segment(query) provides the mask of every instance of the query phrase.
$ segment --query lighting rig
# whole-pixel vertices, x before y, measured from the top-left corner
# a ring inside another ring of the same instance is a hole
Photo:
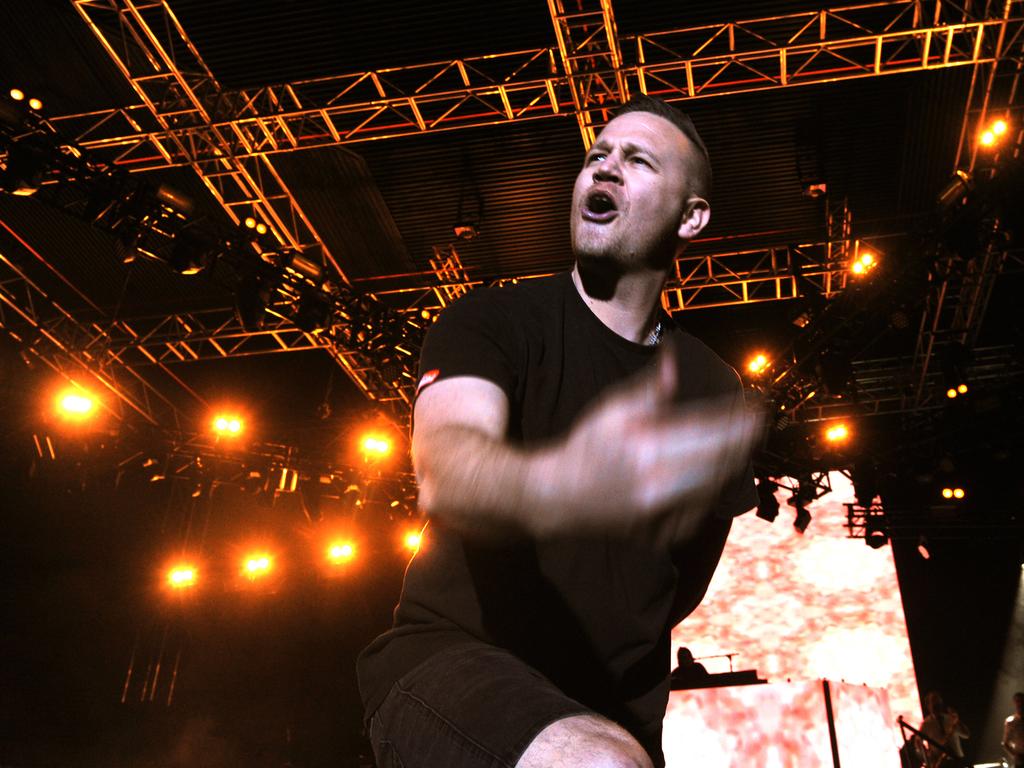
[[[33,195],[45,187],[48,201],[114,235],[122,260],[129,263],[140,257],[162,262],[181,275],[203,276],[235,295],[236,316],[246,332],[261,329],[268,313],[290,321],[300,330],[316,337],[319,344],[358,351],[367,357],[380,390],[404,393],[390,402],[404,409],[415,386],[418,350],[429,318],[399,312],[328,277],[322,267],[295,248],[282,245],[255,211],[234,228],[197,216],[194,200],[165,184],[151,184],[116,167],[91,160],[89,154],[61,135],[37,109],[13,98],[0,96],[0,186],[15,195]]]

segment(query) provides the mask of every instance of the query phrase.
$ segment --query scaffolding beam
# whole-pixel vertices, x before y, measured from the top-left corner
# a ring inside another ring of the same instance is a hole
[[[565,39],[561,45],[312,79],[246,91],[220,90],[205,66],[191,79],[156,73],[151,63],[137,83],[141,104],[55,118],[54,123],[103,160],[137,172],[181,165],[209,167],[211,173],[231,174],[224,164],[258,156],[264,164],[274,153],[561,116],[578,118],[584,137],[591,137],[607,117],[600,107],[631,93],[648,93],[674,101],[997,62],[1007,49],[1007,42],[1020,38],[1024,17],[1018,0],[1010,2],[1011,12],[994,18],[973,18],[953,3],[893,0],[666,31],[617,39],[609,3],[589,0],[583,5],[600,9],[602,15],[577,19],[557,0],[551,0],[552,21]],[[74,0],[83,17],[112,15],[137,28],[141,14],[130,0]],[[173,119],[161,119],[151,106],[156,94],[171,93],[177,100]],[[147,4],[146,13],[158,12],[173,20],[165,1]],[[180,98],[189,82],[193,98]],[[176,20],[169,25],[185,41]],[[102,42],[108,38],[90,21]]]

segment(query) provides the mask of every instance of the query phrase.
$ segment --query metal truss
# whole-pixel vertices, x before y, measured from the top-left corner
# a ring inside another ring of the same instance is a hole
[[[144,317],[132,317],[116,322],[96,322],[92,324],[101,334],[105,347],[115,353],[128,365],[145,365],[189,362],[201,360],[319,349],[324,349],[327,343],[318,339],[317,335],[297,328],[291,320],[273,309],[269,310],[262,328],[250,331],[243,327],[233,308],[221,308]],[[80,351],[89,351],[88,345]]]
[[[110,345],[110,331],[120,327],[117,322],[92,323],[82,322],[26,275],[25,271],[4,253],[0,253],[0,326],[24,349],[71,383],[83,386],[94,380],[115,399],[101,398],[102,407],[121,419],[128,410],[136,413],[150,424],[178,428],[190,421],[164,393],[172,386],[191,404],[205,408],[205,401],[167,368],[157,363],[156,373],[161,381],[155,382],[132,367]]]
[[[927,386],[936,345],[953,340],[969,349],[975,344],[996,279],[1007,263],[1018,260],[1019,255],[1007,253],[999,236],[999,224],[992,221],[981,254],[962,265],[958,254],[948,251],[940,254],[935,267],[920,324],[912,364],[916,386],[904,397],[917,408],[928,405],[936,396],[934,387]],[[990,61],[979,61],[974,64],[963,117],[954,169],[969,179],[976,174],[990,174],[997,171],[998,164],[1007,151],[1015,157],[1020,154],[1024,130],[1021,126],[1021,75],[1024,68],[1024,32],[1019,24],[1008,24],[1000,29],[994,44],[996,56]],[[1002,118],[1016,124],[1016,132],[1006,137],[1000,145],[1010,149],[984,148],[979,140],[982,131],[994,118]],[[998,14],[1004,21],[1019,17],[1024,10],[1022,0],[989,0],[985,6],[985,14]]]
[[[719,307],[796,298],[808,290],[830,297],[845,289],[851,261],[858,257],[863,244],[858,240],[842,240],[694,255],[682,255],[676,259],[674,271],[662,293],[662,307],[671,314],[693,309]],[[482,281],[471,279],[462,266],[454,247],[450,245],[439,251],[446,254],[445,261],[432,260],[432,273],[385,278],[390,284],[374,289],[371,295],[409,312],[436,312],[445,307],[451,300],[473,288],[482,285]],[[504,283],[545,277],[551,273],[535,273],[500,281]],[[849,237],[847,218],[845,234]]]
[[[847,502],[845,506],[847,518],[847,537],[853,539],[865,539],[870,531],[883,535],[880,546],[888,540],[911,541],[920,540],[922,536],[928,541],[971,539],[975,541],[983,539],[1002,539],[1019,536],[1024,528],[1024,524],[1011,517],[1004,520],[980,521],[973,515],[966,515],[953,504],[938,505],[919,511],[900,509],[889,509],[875,502],[868,506]]]
[[[1017,0],[1008,15],[974,18],[953,3],[892,0],[626,37],[615,43],[614,20],[607,0],[586,0],[583,15],[566,13],[561,0],[551,0],[552,20],[562,39],[558,48],[541,48],[346,74],[245,91],[220,90],[164,1],[141,5],[129,0],[75,0],[76,6],[135,86],[143,104],[54,118],[53,122],[102,159],[139,172],[177,165],[209,165],[230,176],[228,164],[287,151],[558,116],[578,115],[585,140],[601,122],[598,106],[616,94],[651,93],[673,101],[760,90],[995,62],[1003,53],[999,42],[1017,37],[1024,22]],[[143,17],[158,16],[195,72],[187,77],[176,73],[179,63],[171,61]],[[144,44],[153,51],[135,79],[115,51]],[[105,15],[124,24],[121,40],[106,37],[91,19]],[[162,113],[150,106],[171,95],[175,108]]]
[[[556,36],[562,69],[568,80],[574,109],[580,128],[585,148],[589,150],[595,139],[597,127],[607,122],[607,109],[628,100],[628,92],[611,0],[575,0],[573,10],[567,11],[564,0],[547,0]]]
[[[255,95],[223,91],[166,2],[139,3],[134,0],[74,0],[75,7],[142,101],[150,120],[169,135],[168,142],[159,145],[159,154],[168,162],[177,157],[193,169],[236,225],[250,215],[267,224],[278,242],[319,267],[328,282],[347,287],[349,280],[288,188],[269,155],[256,151],[238,152],[240,145],[255,150],[265,137],[257,123],[245,122],[227,126],[214,126],[218,112],[225,110],[241,118],[255,114]],[[407,388],[396,388],[377,376],[370,357],[334,344],[327,349],[354,382],[371,400],[408,402]]]
[[[912,374],[904,357],[890,357],[860,360],[852,363],[854,386],[854,394],[848,397],[828,401],[810,400],[792,414],[795,421],[802,423],[822,422],[835,419],[929,411],[943,407],[945,387],[939,372],[932,371],[926,379],[926,387],[934,394],[926,403],[915,406],[907,397],[907,393],[914,385]],[[975,348],[972,363],[967,372],[972,389],[1009,388],[1024,382],[1024,369],[1017,360],[1012,345]]]

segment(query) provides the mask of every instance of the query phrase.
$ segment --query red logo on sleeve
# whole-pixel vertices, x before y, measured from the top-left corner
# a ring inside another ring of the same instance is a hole
[[[436,380],[440,373],[440,369],[433,369],[423,374],[417,387],[416,394],[418,395],[424,388],[428,386]]]

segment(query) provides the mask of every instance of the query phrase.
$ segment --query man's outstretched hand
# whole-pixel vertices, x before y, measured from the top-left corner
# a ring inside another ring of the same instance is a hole
[[[670,538],[682,537],[700,521],[726,482],[746,465],[760,425],[760,417],[745,407],[740,394],[679,405],[676,401],[678,369],[675,345],[668,339],[659,351],[656,366],[606,393],[586,411],[563,442],[539,452],[531,474],[543,494],[545,488],[558,495],[531,516],[535,534],[548,534],[565,530],[627,531],[637,524],[672,509],[673,518],[661,531]]]

